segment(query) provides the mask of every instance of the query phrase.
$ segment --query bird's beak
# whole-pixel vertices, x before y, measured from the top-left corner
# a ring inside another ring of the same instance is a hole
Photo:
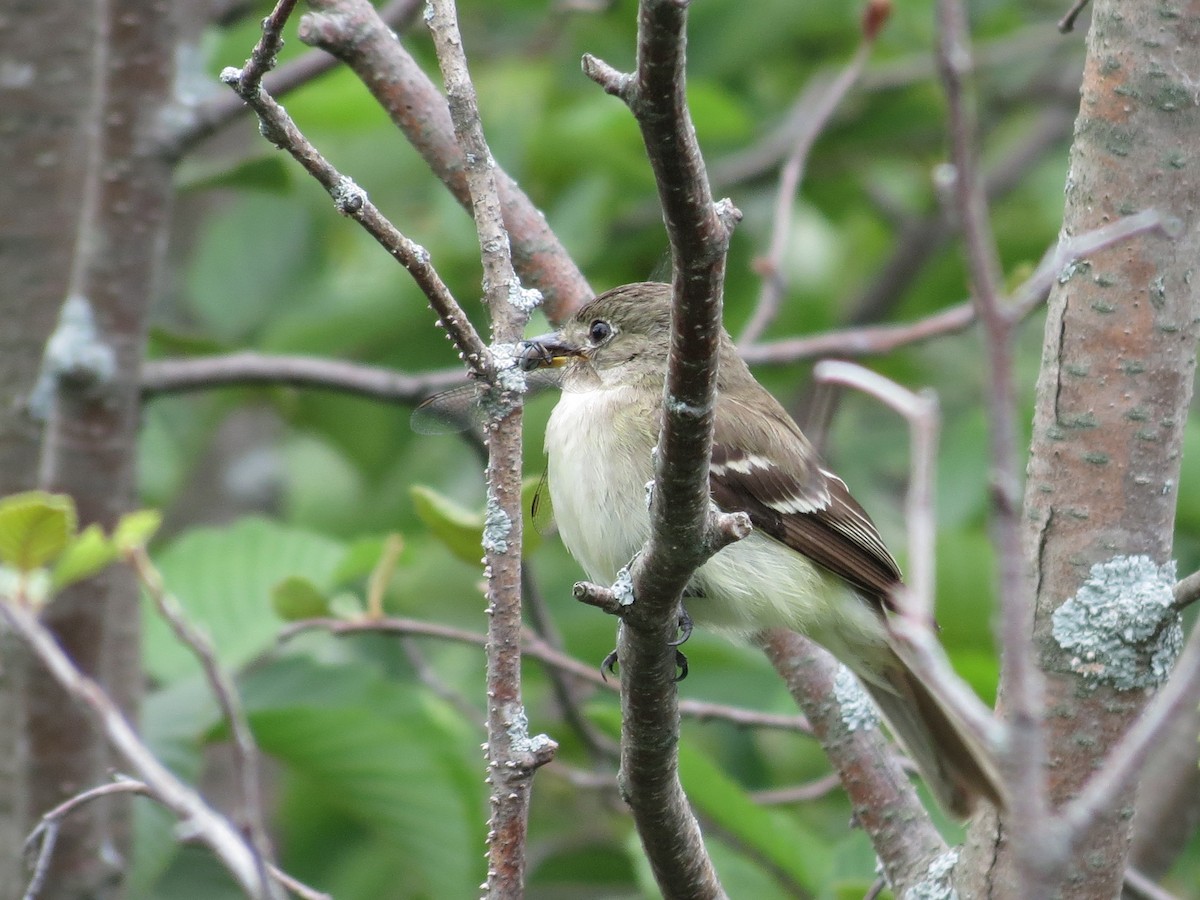
[[[522,369],[527,372],[542,368],[562,366],[571,359],[584,355],[582,348],[564,340],[560,332],[553,332],[521,342],[521,349],[519,353],[519,362]]]

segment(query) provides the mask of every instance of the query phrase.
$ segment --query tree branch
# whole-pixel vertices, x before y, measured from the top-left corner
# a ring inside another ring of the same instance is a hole
[[[715,523],[710,509],[708,471],[713,432],[717,349],[721,326],[721,303],[726,254],[731,230],[740,215],[727,200],[714,205],[686,102],[685,78],[686,4],[667,0],[644,0],[639,5],[637,64],[635,73],[626,76],[588,54],[583,59],[584,72],[608,92],[624,100],[637,120],[657,184],[672,252],[674,306],[663,425],[659,439],[649,542],[632,566],[632,589],[637,602],[625,608],[618,640],[618,657],[623,675],[622,787],[659,886],[669,896],[712,897],[724,895],[678,780],[676,751],[678,716],[674,655],[669,649],[683,588],[697,567],[715,550]]]
[[[192,652],[199,662],[209,687],[229,727],[233,750],[234,776],[239,788],[235,819],[246,833],[254,850],[264,894],[269,897],[281,896],[268,874],[275,859],[263,816],[259,769],[258,748],[246,717],[236,686],[221,665],[209,638],[189,622],[177,600],[166,592],[161,575],[153,565],[144,547],[138,545],[128,553],[127,559],[155,606],[178,640]]]
[[[411,636],[421,636],[485,647],[489,638],[484,634],[414,619],[388,617],[381,619],[346,620],[334,619],[307,619],[289,625],[280,631],[278,639],[282,644],[309,630],[324,630],[335,636],[372,632]],[[811,734],[812,730],[805,716],[771,713],[697,700],[684,699],[679,701],[680,715],[701,721],[723,721],[741,728],[762,728]],[[558,650],[527,630],[522,636],[522,654],[590,685],[611,692],[616,692],[621,688],[603,677],[597,667],[580,661]]]
[[[274,145],[288,152],[326,189],[339,212],[357,221],[383,248],[406,268],[426,295],[445,329],[456,345],[469,370],[478,375],[491,375],[491,357],[486,347],[432,265],[427,251],[398,231],[368,199],[366,193],[351,180],[336,170],[302,134],[286,111],[246,72],[261,74],[268,67],[264,55],[271,52],[271,42],[260,42],[244,70],[228,67],[221,74],[221,80],[239,94],[258,116],[262,133]]]
[[[192,151],[205,140],[239,119],[245,112],[245,105],[237,94],[220,94],[187,109],[180,125],[162,137],[162,152],[172,159],[177,159]],[[262,78],[263,89],[272,96],[281,97],[296,89],[305,85],[335,68],[339,61],[336,57],[318,50],[312,50],[286,63]],[[393,0],[378,11],[379,18],[387,26],[402,32],[408,29],[422,5],[421,0]]]
[[[15,598],[0,598],[0,616],[40,659],[51,676],[73,700],[89,712],[114,749],[197,839],[210,848],[246,894],[255,900],[271,896],[262,881],[257,853],[226,819],[204,803],[200,796],[168,770],[141,741],[113,701],[94,680],[82,674],[58,645],[49,631]]]
[[[461,204],[469,209],[472,202],[465,175],[466,161],[454,138],[454,130],[444,97],[400,43],[367,0],[309,0],[313,11],[301,18],[299,36],[302,41],[322,49],[342,60],[354,71],[420,155]],[[593,296],[588,284],[539,211],[511,177],[497,166],[495,172],[504,221],[512,246],[513,262],[525,284],[540,289],[545,297],[544,311],[552,321],[559,322]]]
[[[491,790],[488,838],[489,862],[484,892],[489,898],[514,898],[524,894],[529,806],[534,772],[553,758],[558,745],[545,734],[530,735],[521,692],[522,496],[521,490],[523,373],[515,367],[515,354],[510,353],[510,370],[494,372],[498,386],[511,390],[516,401],[488,424],[487,517],[483,537],[488,608],[487,681],[487,740],[488,780]],[[505,230],[491,152],[484,137],[474,86],[471,82],[453,0],[430,0],[426,17],[442,71],[455,137],[466,163],[466,177],[483,263],[483,290],[497,343],[515,347],[530,313],[542,300],[540,292],[523,290],[513,268],[509,239]],[[497,381],[515,375],[511,384]]]
[[[869,835],[889,883],[900,897],[926,875],[930,863],[948,850],[924,809],[898,758],[879,729],[877,712],[857,682],[851,681],[859,698],[848,710],[839,699],[839,674],[845,669],[831,655],[804,637],[783,629],[774,629],[758,635],[763,648],[813,726],[815,735],[838,773],[853,806],[855,822]]]
[[[762,285],[754,313],[737,341],[741,347],[752,345],[762,334],[776,316],[786,290],[782,268],[790,233],[796,196],[813,145],[849,92],[857,82],[867,62],[879,31],[891,12],[890,0],[869,0],[863,19],[860,43],[851,60],[821,94],[781,169],[772,224],[772,236],[767,253],[755,261],[755,267],[762,278]]]
[[[373,366],[316,357],[275,355],[245,351],[230,354],[206,357],[152,360],[142,365],[142,398],[225,387],[282,385],[336,391],[402,405],[414,404],[428,395],[466,383],[461,367],[411,375]]]
[[[1021,864],[1022,893],[1027,897],[1048,894],[1053,878],[1038,858],[1049,851],[1043,836],[1048,813],[1044,773],[1047,757],[1045,734],[1041,725],[1043,685],[1031,649],[1032,600],[1028,588],[1026,563],[1022,553],[1020,526],[1020,475],[1018,465],[1012,326],[1000,303],[1001,272],[975,156],[976,125],[965,81],[973,65],[965,12],[960,0],[938,0],[938,68],[947,100],[955,207],[961,224],[973,297],[984,331],[988,373],[987,402],[993,502],[992,527],[998,556],[1001,630],[1004,655],[1003,695],[1009,734],[1001,764],[1011,799],[1011,836]]]

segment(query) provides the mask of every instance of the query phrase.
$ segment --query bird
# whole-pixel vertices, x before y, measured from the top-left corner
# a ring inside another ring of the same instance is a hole
[[[710,498],[722,512],[749,514],[751,534],[721,549],[697,569],[685,593],[686,618],[742,641],[765,629],[783,627],[812,638],[845,664],[865,686],[896,738],[913,759],[941,807],[958,818],[970,816],[981,798],[1001,807],[1003,794],[992,761],[897,652],[886,627],[894,590],[902,583],[901,571],[874,524],[841,479],[830,470],[788,412],[754,377],[724,328],[719,339],[714,437],[709,467]],[[562,390],[544,431],[548,488],[560,539],[593,583],[612,584],[650,536],[646,486],[654,477],[653,455],[662,421],[671,324],[672,287],[645,281],[613,288],[582,306],[558,331],[525,341],[521,364],[526,368],[559,367]]]

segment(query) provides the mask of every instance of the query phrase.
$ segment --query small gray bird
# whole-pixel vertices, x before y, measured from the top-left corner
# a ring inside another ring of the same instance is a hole
[[[809,636],[832,652],[860,678],[943,807],[958,817],[968,816],[980,796],[1000,806],[999,782],[988,760],[893,649],[885,622],[892,589],[900,582],[901,572],[874,525],[840,478],[824,467],[809,441],[775,398],[755,380],[727,333],[722,332],[710,481],[712,499],[723,512],[747,512],[755,529],[748,537],[724,548],[698,569],[688,590],[687,612],[695,622],[744,638],[771,627],[784,627]],[[646,541],[650,526],[644,485],[653,478],[652,454],[662,422],[663,390],[670,340],[671,286],[641,283],[614,288],[585,305],[558,332],[526,342],[527,366],[563,366],[563,392],[549,420],[545,436],[550,494],[561,539],[592,581],[608,586]]]

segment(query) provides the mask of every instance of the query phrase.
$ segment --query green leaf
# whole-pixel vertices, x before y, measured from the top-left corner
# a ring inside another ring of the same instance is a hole
[[[309,579],[299,576],[288,576],[272,588],[271,594],[272,606],[276,613],[285,621],[296,621],[327,616],[330,612],[329,598]]]
[[[421,485],[413,485],[410,490],[417,515],[430,530],[456,557],[472,565],[477,565],[482,555],[481,538],[484,522],[484,514],[471,511],[429,487]]]
[[[329,611],[334,617],[345,620],[356,620],[362,618],[366,613],[366,606],[361,596],[347,590],[337,592],[328,602]]]
[[[471,760],[453,750],[473,744],[466,727],[446,715],[443,708],[410,685],[389,680],[366,664],[326,666],[298,655],[253,672],[241,681],[246,709],[260,747],[313,784],[327,803],[390,838],[392,852],[406,863],[405,897],[453,897],[470,895],[484,873],[478,865],[465,864],[482,844],[481,793]]]
[[[74,504],[70,497],[39,491],[30,491],[10,496],[0,501],[0,562],[6,563],[25,573],[46,566],[64,551],[76,531],[77,519]]]
[[[97,573],[116,559],[118,555],[117,547],[108,538],[98,524],[93,523],[71,541],[56,562],[52,573],[51,586],[53,591],[57,591]]]
[[[290,190],[292,182],[289,168],[278,154],[251,158],[231,167],[223,166],[218,169],[209,167],[205,170],[186,171],[180,176],[178,186],[180,190],[202,190],[216,188],[243,188],[277,194],[285,194]]]
[[[705,755],[694,747],[681,745],[679,756],[681,779],[687,794],[698,815],[715,823],[719,831],[729,836],[734,846],[741,848],[744,855],[764,861],[777,871],[782,886],[794,893],[819,894],[829,872],[829,853],[826,841],[778,811],[766,809],[754,803],[745,790],[728,776]]]
[[[303,576],[319,587],[327,585],[345,550],[339,542],[263,519],[249,518],[224,528],[201,528],[189,531],[155,557],[166,587],[177,597],[191,621],[209,633],[223,665],[234,670],[273,646],[282,621],[271,606],[272,588],[288,576]],[[149,603],[145,605],[145,654],[147,670],[157,679],[166,683],[197,670],[192,654],[182,647]]]
[[[156,510],[138,510],[122,516],[114,529],[112,543],[120,553],[124,553],[139,547],[144,547],[158,530],[162,522],[162,514]]]

